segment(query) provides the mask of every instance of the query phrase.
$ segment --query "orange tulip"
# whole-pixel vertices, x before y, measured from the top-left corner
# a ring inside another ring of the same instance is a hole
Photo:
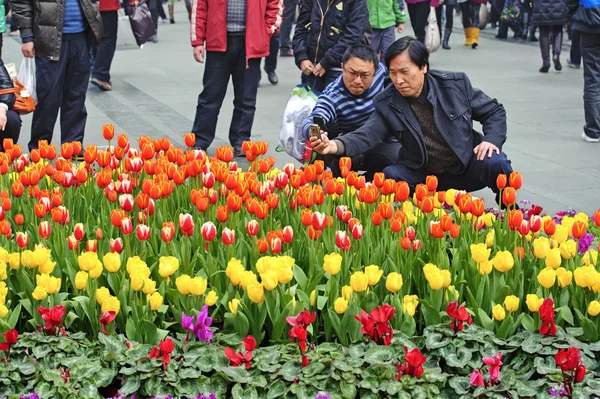
[[[453,224],[453,220],[451,215],[447,214],[443,214],[440,218],[440,225],[443,231],[450,231]]]
[[[579,239],[585,236],[587,227],[587,225],[585,222],[581,221],[578,220],[573,223],[572,230],[572,234],[575,239]]]
[[[228,220],[229,214],[227,206],[219,206],[217,209],[216,215],[217,219],[220,223],[224,223]]]
[[[435,205],[433,197],[428,196],[423,199],[421,206],[422,211],[425,213],[430,213],[434,211]]]
[[[256,217],[262,220],[266,218],[268,216],[268,212],[269,208],[267,204],[263,202],[257,202],[255,208],[255,213]]]
[[[416,200],[420,202],[421,201],[429,194],[427,186],[424,184],[417,184],[415,188],[415,194]]]
[[[378,172],[374,174],[373,182],[376,187],[381,188],[383,185],[385,180],[385,176],[382,172]]]
[[[525,252],[524,247],[520,246],[516,246],[514,252],[515,258],[519,258],[521,260],[524,258],[525,254]]]
[[[109,141],[113,139],[114,135],[114,126],[111,124],[105,124],[102,128],[102,132],[104,139]]]
[[[391,203],[383,202],[378,204],[378,211],[383,219],[387,219],[386,220],[391,218],[393,213],[393,208]]]
[[[522,185],[522,177],[519,172],[512,172],[509,176],[509,181],[510,187],[514,188],[516,190],[520,189]]]
[[[396,186],[395,193],[395,201],[400,202],[404,202],[408,199],[410,192],[410,188],[407,182],[403,181],[399,181]]]
[[[385,179],[383,182],[381,189],[381,194],[384,195],[388,195],[395,192],[396,183],[395,180],[391,179]]]
[[[517,229],[520,227],[523,220],[523,214],[521,210],[519,209],[513,209],[515,210],[510,210],[508,214],[508,221],[510,229],[513,230]]]
[[[383,219],[381,215],[378,211],[376,211],[372,213],[371,218],[373,225],[378,226],[382,223]]]
[[[402,221],[401,219],[396,217],[392,217],[390,220],[390,227],[392,231],[392,232],[397,233],[401,231],[402,227]]]
[[[126,135],[124,134],[120,134],[117,139],[118,148],[119,147],[124,149],[128,148],[129,144],[129,141]]]
[[[596,226],[600,227],[600,210],[598,210],[594,213],[593,218],[594,222]]]
[[[401,246],[404,250],[408,250],[411,246],[411,241],[408,237],[404,236],[401,239]]]
[[[39,218],[43,218],[46,214],[47,213],[45,205],[41,203],[39,203],[34,205],[34,214]]]
[[[452,224],[451,228],[450,229],[450,236],[455,239],[456,238],[459,236],[461,227],[459,224]]]
[[[326,191],[327,195],[332,195],[336,193],[336,181],[333,179],[329,179],[324,182],[325,189],[325,193]]]
[[[320,239],[322,232],[323,231],[315,229],[312,225],[308,227],[307,231],[309,239],[314,240]]]
[[[435,238],[440,239],[444,237],[445,233],[441,226],[441,222],[437,222],[431,221],[430,224],[430,234]]]
[[[499,190],[503,190],[506,187],[507,183],[507,176],[504,174],[500,174],[497,176],[496,183],[497,187]]]
[[[184,142],[187,147],[194,147],[195,145],[196,138],[194,133],[186,133],[184,136]]]
[[[24,187],[20,180],[15,180],[11,186],[11,191],[13,196],[16,197],[20,197],[22,196],[24,192]]]
[[[465,214],[471,212],[473,204],[472,198],[471,194],[465,193],[461,195],[460,195],[458,199],[458,205],[460,212]]]
[[[233,158],[234,154],[234,152],[233,147],[229,146],[221,146],[216,148],[216,155],[217,159],[222,161],[225,162],[231,162]]]
[[[24,218],[23,214],[19,214],[21,213],[17,214],[16,214],[14,218],[16,225],[21,226],[24,224]]]
[[[436,176],[430,175],[426,177],[426,186],[430,193],[436,192],[438,184],[438,179]]]
[[[507,187],[503,190],[502,195],[502,201],[504,205],[508,207],[513,205],[516,201],[516,192],[514,188],[512,187]]]
[[[341,157],[339,161],[339,167],[341,172],[341,176],[342,178],[346,178],[349,174],[352,168],[352,165],[351,158],[347,157]]]
[[[476,217],[479,217],[483,215],[485,211],[485,207],[484,200],[479,198],[472,200],[471,214]]]

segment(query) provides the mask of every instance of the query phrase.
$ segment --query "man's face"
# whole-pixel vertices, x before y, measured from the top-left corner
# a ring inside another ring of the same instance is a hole
[[[417,97],[420,95],[424,85],[425,77],[427,70],[427,65],[420,68],[413,62],[409,55],[409,51],[404,51],[391,60],[389,67],[390,78],[398,91],[405,97]]]
[[[343,78],[344,85],[352,95],[360,95],[369,89],[374,79],[375,71],[375,67],[373,63],[369,61],[365,61],[356,57],[352,57],[344,64],[342,64]]]

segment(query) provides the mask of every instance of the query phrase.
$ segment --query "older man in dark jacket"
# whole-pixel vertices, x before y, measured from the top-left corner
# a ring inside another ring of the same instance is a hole
[[[499,174],[508,174],[512,172],[510,162],[501,150],[507,134],[506,114],[503,106],[479,90],[474,88],[465,74],[429,70],[428,53],[423,44],[411,37],[403,37],[389,47],[385,59],[393,85],[388,86],[375,100],[375,111],[361,128],[332,140],[311,138],[311,144],[318,153],[352,156],[380,144],[391,136],[396,137],[401,145],[398,164],[386,167],[383,171],[386,177],[406,181],[413,189],[417,184],[425,182],[427,175],[437,175],[439,182],[439,190],[445,190],[451,188],[475,191],[487,186],[497,193],[496,179]],[[472,127],[473,119],[482,123],[484,135],[475,132]]]
[[[569,9],[573,17],[573,29],[581,32],[581,50],[584,67],[584,98],[585,126],[581,138],[588,142],[600,142],[600,0],[568,0]]]
[[[303,82],[307,82],[320,92],[330,83],[341,75],[341,59],[347,49],[357,44],[366,43],[364,34],[369,28],[369,13],[366,0],[301,0],[300,11],[293,39],[293,51],[296,63],[303,73]]]
[[[25,57],[36,57],[36,90],[38,98],[38,104],[33,116],[31,139],[28,145],[30,150],[38,147],[38,141],[43,140],[52,141],[53,132],[59,109],[61,110],[61,142],[83,141],[87,116],[85,102],[90,73],[90,47],[101,40],[103,32],[103,24],[98,8],[98,0],[13,0],[11,4],[13,18],[20,31],[22,42],[22,52]]]

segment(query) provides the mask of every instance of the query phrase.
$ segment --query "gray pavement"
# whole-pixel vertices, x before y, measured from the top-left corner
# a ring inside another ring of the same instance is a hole
[[[538,45],[494,40],[489,29],[480,37],[480,47],[476,50],[464,47],[462,31],[456,29],[450,40],[452,51],[440,50],[431,56],[431,68],[466,72],[474,85],[502,102],[507,109],[509,134],[504,149],[516,169],[524,175],[524,185],[518,197],[540,205],[549,213],[569,208],[591,213],[600,207],[600,145],[583,142],[580,138],[583,122],[582,71],[566,68],[567,53],[562,55],[564,71],[539,74],[541,60]],[[85,144],[103,144],[100,127],[106,123],[114,123],[117,133],[127,133],[131,138],[146,135],[153,137],[167,137],[183,147],[183,134],[191,129],[198,95],[202,88],[203,66],[194,61],[189,40],[189,26],[183,0],[176,4],[176,24],[159,24],[159,44],[148,43],[142,49],[120,44],[111,70],[114,91],[105,93],[90,85],[87,98],[88,120]],[[275,157],[279,166],[294,160],[290,157],[274,151],[284,108],[290,92],[299,81],[300,73],[291,58],[278,58],[279,85],[269,85],[264,73],[259,92],[252,139],[269,142],[269,153]],[[228,129],[232,112],[233,95],[231,84],[219,118],[217,137],[208,153],[214,153],[215,147],[228,143]],[[21,58],[18,37],[11,41],[6,34],[3,52],[3,62],[20,64]],[[29,137],[31,116],[25,116],[20,143],[25,147]],[[489,205],[493,205],[493,195],[489,189],[477,192]],[[59,145],[60,131],[57,122],[54,140]],[[121,38],[120,43],[131,41]],[[407,33],[413,30],[407,25]]]

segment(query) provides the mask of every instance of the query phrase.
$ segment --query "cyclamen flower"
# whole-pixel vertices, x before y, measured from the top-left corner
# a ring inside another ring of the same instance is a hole
[[[204,305],[201,312],[198,314],[196,323],[193,327],[194,334],[199,341],[205,341],[210,344],[210,341],[214,336],[213,332],[210,327],[212,323],[212,318],[208,316],[208,306]]]
[[[451,327],[455,332],[462,331],[464,328],[464,322],[467,322],[468,326],[472,324],[472,318],[465,307],[465,306],[458,307],[458,301],[453,301],[447,304],[446,314],[453,319]]]
[[[393,330],[388,322],[395,315],[395,308],[387,304],[382,305],[372,310],[371,315],[362,310],[360,316],[354,316],[362,325],[361,333],[368,335],[371,340],[379,344],[389,346],[393,337]]]
[[[330,393],[329,393],[325,391],[319,391],[315,393],[315,399],[330,399]]]
[[[499,353],[492,357],[485,357],[482,359],[484,363],[489,366],[489,370],[490,378],[489,382],[493,385],[500,380],[500,368],[502,364],[502,360],[503,354]]]
[[[542,319],[542,324],[540,328],[540,334],[542,335],[555,336],[557,332],[557,328],[554,321],[555,315],[553,299],[546,298],[543,303],[538,310],[541,321]]]
[[[428,360],[423,356],[418,348],[413,349],[409,352],[407,347],[405,345],[404,350],[406,354],[405,357],[405,363],[402,365],[396,365],[397,372],[396,377],[397,380],[400,380],[403,375],[408,375],[417,378],[421,376],[424,372],[422,365]]]
[[[20,396],[20,399],[40,399],[39,395],[35,392],[31,392],[33,393],[25,393]]]
[[[470,378],[470,385],[475,386],[484,386],[485,384],[482,373],[478,370],[475,370],[471,373]]]

